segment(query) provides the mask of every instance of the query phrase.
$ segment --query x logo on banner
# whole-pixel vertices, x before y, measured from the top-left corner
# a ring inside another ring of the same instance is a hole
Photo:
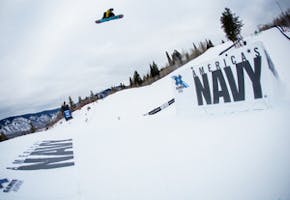
[[[175,80],[176,87],[177,86],[182,86],[184,88],[190,87],[187,85],[189,84],[187,84],[182,80],[182,76],[180,75],[176,76],[171,77]]]

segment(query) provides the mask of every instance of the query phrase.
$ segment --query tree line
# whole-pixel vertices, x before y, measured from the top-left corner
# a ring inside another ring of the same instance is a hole
[[[276,26],[288,27],[289,29],[290,25],[290,7],[287,11],[283,12],[277,17],[275,17],[272,21],[272,22],[266,24],[260,25],[259,24],[258,31],[254,32],[256,33],[267,30]]]
[[[211,40],[207,40],[200,42],[197,46],[194,42],[193,44],[193,48],[191,48],[188,52],[184,52],[180,53],[179,51],[175,50],[170,55],[167,51],[165,52],[168,62],[166,66],[159,68],[155,61],[154,61],[150,64],[149,65],[149,69],[148,73],[142,76],[136,69],[131,77],[129,77],[129,84],[128,88],[137,87],[139,87],[149,85],[163,77],[167,75],[176,69],[192,60],[202,54],[208,49],[214,46]]]

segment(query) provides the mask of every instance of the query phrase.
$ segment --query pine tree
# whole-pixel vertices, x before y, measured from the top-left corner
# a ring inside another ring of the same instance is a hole
[[[131,77],[129,79],[129,84],[131,88],[133,85],[133,81]]]
[[[75,108],[75,104],[72,99],[70,95],[69,97],[69,104],[71,109],[74,109]]]
[[[82,103],[82,99],[80,95],[78,98],[78,103],[81,104]]]
[[[199,43],[199,48],[201,53],[205,52],[207,50],[206,45],[202,42]]]
[[[187,61],[190,61],[190,56],[188,52],[186,52],[185,55]]]
[[[194,46],[193,53],[194,57],[196,57],[200,55],[201,54],[199,50],[195,44],[194,42],[193,44],[193,48]]]
[[[238,40],[241,30],[241,29],[243,25],[241,20],[240,20],[238,16],[235,16],[235,14],[231,12],[231,10],[229,8],[225,8],[225,10],[222,14],[222,15],[220,19],[222,26],[223,29],[226,34],[227,38],[230,40],[234,42]]]
[[[95,95],[91,89],[90,94],[90,100],[93,101],[97,100],[97,99]]]
[[[166,55],[169,65],[173,65],[173,62],[169,55],[169,54],[166,50]]]
[[[214,47],[214,46],[211,40],[206,40],[207,44],[207,49],[212,48],[210,47]]]
[[[146,82],[147,80],[147,76],[145,74],[143,77],[143,82]]]
[[[141,85],[143,81],[142,80],[138,72],[136,71],[135,70],[133,77],[133,81],[134,85]]]
[[[119,89],[125,89],[126,87],[124,83],[120,83],[119,87],[121,88]]]
[[[90,98],[93,99],[94,98],[94,94],[93,91],[90,91]]]
[[[156,76],[159,76],[160,72],[156,63],[155,64],[154,60],[152,65],[150,65],[150,75],[152,78]]]

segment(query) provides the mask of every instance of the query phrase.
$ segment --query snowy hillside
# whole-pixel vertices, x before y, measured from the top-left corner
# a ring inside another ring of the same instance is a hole
[[[241,200],[253,200],[262,199],[285,200],[290,199],[290,158],[289,154],[290,140],[289,118],[290,114],[290,82],[288,78],[290,71],[289,57],[290,43],[278,30],[272,29],[255,36],[246,38],[249,47],[257,41],[261,41],[271,59],[279,76],[275,83],[275,87],[269,87],[272,83],[270,79],[264,79],[264,71],[274,71],[269,68],[262,68],[261,82],[267,81],[267,95],[276,95],[261,109],[247,109],[243,111],[196,116],[192,115],[195,111],[190,107],[191,99],[188,99],[189,106],[180,113],[178,101],[156,114],[143,116],[144,114],[176,97],[172,76],[181,74],[199,64],[210,60],[217,59],[220,52],[231,44],[225,44],[212,48],[204,54],[166,77],[149,86],[121,91],[97,102],[88,105],[73,113],[74,119],[68,122],[62,121],[50,130],[17,138],[0,143],[0,199],[10,200],[15,199],[31,200],[98,199],[151,199],[166,199]],[[222,108],[227,109],[228,104],[221,103]],[[244,83],[248,85],[249,77]],[[258,73],[256,68],[253,75]],[[265,95],[261,99],[269,97]]]

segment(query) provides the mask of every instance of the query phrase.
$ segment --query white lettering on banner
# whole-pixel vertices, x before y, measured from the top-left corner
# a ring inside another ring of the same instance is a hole
[[[216,108],[219,106],[225,108],[225,106],[233,107],[236,103],[239,108],[243,109],[242,103],[245,103],[244,107],[249,108],[249,104],[258,102],[266,104],[266,100],[268,96],[268,79],[272,76],[268,66],[267,60],[265,55],[265,51],[261,43],[255,43],[255,44],[231,51],[230,53],[211,61],[203,63],[199,65],[195,65],[175,76],[181,79],[190,86],[181,93],[176,93],[176,103],[188,104],[188,106],[184,105],[178,107],[183,108],[190,106],[197,109],[201,108],[206,109]]]

